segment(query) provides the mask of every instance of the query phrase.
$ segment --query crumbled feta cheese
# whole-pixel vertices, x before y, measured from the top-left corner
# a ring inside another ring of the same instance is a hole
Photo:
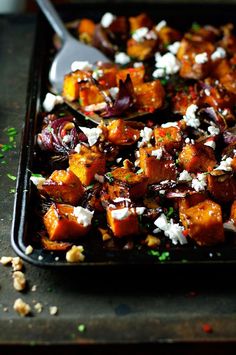
[[[221,59],[226,57],[226,53],[225,49],[221,47],[217,47],[215,51],[211,54],[211,60],[213,61],[217,61],[215,60]]]
[[[216,146],[216,144],[214,140],[208,140],[203,144],[210,147],[214,150],[215,150]]]
[[[170,75],[174,74],[178,72],[180,68],[180,63],[178,59],[171,53],[169,52],[161,56],[160,52],[155,54],[155,59],[156,61],[155,66],[158,68],[152,73],[153,77],[157,78],[162,77],[166,75]]]
[[[115,56],[115,63],[119,64],[124,65],[128,64],[131,60],[129,56],[124,52],[118,52],[120,53],[116,53]]]
[[[95,69],[92,74],[92,76],[95,80],[99,80],[103,75],[104,71],[103,73],[103,70],[99,69]]]
[[[133,64],[134,69],[135,68],[139,68],[143,66],[143,62],[136,62],[134,63]]]
[[[200,53],[195,56],[195,62],[198,64],[203,64],[207,62],[208,60],[208,54],[205,52],[201,53]]]
[[[144,213],[145,209],[145,207],[136,207],[135,210],[136,214],[141,215]]]
[[[199,192],[205,190],[205,189],[207,185],[207,180],[206,182],[207,177],[206,174],[202,173],[197,174],[197,177],[192,180],[192,187],[195,191]]]
[[[96,178],[94,179],[101,183],[104,183],[104,176],[96,174],[95,174],[94,178]]]
[[[140,137],[142,137],[142,143],[148,143],[150,140],[153,134],[153,130],[152,129],[148,127],[144,127],[144,129],[140,131]]]
[[[168,51],[175,55],[176,55],[180,46],[180,42],[178,41],[177,41],[173,43],[168,46],[167,47]]]
[[[88,114],[91,112],[95,111],[99,111],[103,110],[107,107],[107,103],[104,101],[96,104],[92,104],[84,107],[84,111],[88,112]]]
[[[132,37],[135,41],[139,42],[143,42],[145,40],[147,33],[148,35],[149,29],[146,27],[141,27],[134,31],[133,35],[132,33]]]
[[[210,96],[211,94],[209,89],[207,87],[204,91],[204,92],[206,96]]]
[[[117,220],[122,220],[126,218],[130,215],[130,212],[128,207],[127,207],[120,209],[112,210],[111,213],[112,218],[116,219]]]
[[[160,21],[155,27],[156,31],[159,32],[162,28],[167,26],[167,22],[164,20]]]
[[[42,255],[39,255],[38,258],[39,261],[42,261],[44,259]]]
[[[178,180],[181,181],[190,181],[192,180],[192,176],[190,175],[188,171],[184,170],[180,173],[179,178]]]
[[[34,308],[37,313],[41,313],[43,309],[43,307],[41,303],[37,302],[34,306]]]
[[[93,65],[87,61],[74,61],[71,65],[71,71],[74,72],[78,70],[87,71],[89,71],[93,69]]]
[[[112,98],[115,99],[116,99],[117,95],[118,95],[119,89],[118,87],[111,87],[110,89],[109,87],[109,92]]]
[[[37,285],[33,285],[31,289],[32,292],[36,292],[37,288]]]
[[[128,198],[118,197],[114,199],[113,202],[117,203],[124,202],[125,201],[130,202],[132,201]]]
[[[80,126],[81,131],[87,136],[89,145],[92,146],[96,143],[99,137],[102,132],[102,130],[100,128],[96,127],[97,128],[92,128],[82,127]]]
[[[93,217],[94,211],[92,212],[89,210],[80,206],[76,206],[78,207],[74,207],[73,213],[77,218],[78,223],[84,225],[82,226],[86,227],[92,224],[91,223]]]
[[[159,193],[160,195],[164,195],[166,191],[164,190],[159,190]]]
[[[196,116],[196,111],[198,110],[198,106],[194,104],[189,105],[184,116],[184,120],[186,121],[186,125],[194,128],[198,128],[200,126],[200,122],[198,118]]]
[[[208,129],[209,133],[213,136],[218,135],[220,133],[220,129],[217,127],[213,126],[209,126]]]
[[[183,227],[176,223],[174,223],[172,219],[168,223],[166,216],[163,214],[161,214],[161,216],[157,218],[154,222],[155,226],[159,227],[158,228],[164,232],[165,236],[167,236],[172,242],[175,245],[179,243],[182,245],[187,243],[187,241],[184,235],[183,234],[184,227]]]
[[[225,159],[224,160],[224,156],[220,163],[220,165],[216,168],[213,170],[221,170],[228,171],[232,171],[232,167],[231,166],[233,159],[229,157]]]
[[[116,18],[117,17],[112,14],[113,13],[108,12],[106,13],[102,16],[102,17],[100,22],[102,26],[102,27],[107,28],[109,27]]]
[[[158,148],[160,149],[154,150],[151,152],[151,155],[156,157],[156,159],[160,160],[163,154],[163,149],[162,148]]]
[[[49,310],[50,315],[56,315],[58,312],[58,308],[55,306],[51,306],[50,305]]]
[[[25,254],[28,255],[30,255],[33,251],[33,247],[30,245],[28,245],[25,250]]]
[[[224,109],[222,112],[222,115],[225,116],[228,114],[228,109]]]
[[[61,104],[64,102],[63,98],[59,95],[55,95],[51,93],[47,93],[45,98],[43,102],[43,107],[46,112],[51,112],[54,108],[56,105]]]
[[[24,316],[28,315],[31,311],[31,307],[20,298],[16,299],[14,303],[13,308],[20,316]]]
[[[164,123],[160,126],[164,128],[174,127],[178,127],[178,122],[166,122],[168,123]]]
[[[71,263],[80,262],[84,261],[85,257],[83,254],[84,249],[83,246],[81,246],[73,245],[71,249],[66,253],[66,260]]]
[[[41,177],[31,176],[30,179],[35,186],[37,186],[38,189],[41,189],[42,187],[42,186],[46,180],[44,177]]]
[[[80,153],[81,148],[81,144],[79,142],[75,147],[75,149],[74,147],[75,152]]]
[[[16,271],[12,273],[13,281],[13,286],[15,289],[15,290],[19,291],[23,291],[25,289],[26,285],[26,281],[24,273],[21,271]]]
[[[72,138],[69,134],[66,134],[63,138],[63,140],[62,138],[63,143],[67,144],[71,142]]]
[[[119,163],[122,161],[122,158],[120,157],[116,159],[116,162]]]
[[[155,32],[151,30],[151,31],[148,32],[146,36],[147,41],[148,40],[153,40],[151,39],[156,40],[158,38],[156,33]]]

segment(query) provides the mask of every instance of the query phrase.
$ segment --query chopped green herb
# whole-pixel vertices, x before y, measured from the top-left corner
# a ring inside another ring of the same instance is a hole
[[[9,191],[9,193],[15,193],[16,191],[16,189],[15,188],[11,188]]]
[[[40,178],[43,177],[41,174],[33,173],[31,175],[32,177],[36,177]]]
[[[17,135],[17,130],[15,128],[11,127],[12,128],[8,128],[6,134],[9,136],[13,136]]]
[[[163,253],[159,256],[159,260],[162,261],[168,260],[170,255],[169,252],[161,252]]]
[[[14,148],[12,144],[3,144],[1,147],[1,151],[4,152],[8,151]]]
[[[105,174],[105,176],[110,183],[112,183],[114,180],[114,178],[111,172],[109,172]]]
[[[143,169],[141,168],[135,173],[139,174],[143,173]]]
[[[13,175],[9,173],[7,175],[8,178],[14,181],[17,179],[16,176]]]
[[[86,326],[83,324],[79,324],[77,328],[80,333],[81,331],[81,333],[85,331],[86,330]]]
[[[160,252],[156,250],[150,250],[149,249],[148,254],[152,256],[156,256],[159,257],[160,256]]]
[[[163,140],[164,139],[160,137],[156,140],[159,142],[162,142]]]
[[[1,164],[5,164],[4,165],[8,163],[4,160],[3,161],[2,159]]]
[[[172,139],[170,132],[168,132],[167,131],[166,136],[169,140],[173,140]]]
[[[196,23],[198,22],[193,22],[191,29],[194,31],[196,31],[196,32],[200,30],[201,27],[200,24]]]
[[[90,184],[92,185],[88,185],[86,188],[86,190],[92,189],[94,186],[94,184]]]
[[[60,112],[59,115],[61,117],[65,116],[67,114],[64,112]]]
[[[0,158],[4,158],[4,155],[0,153]]]
[[[167,79],[161,79],[160,81],[163,86],[164,86],[168,83]]]
[[[131,174],[127,174],[125,177],[126,180],[129,180],[131,178]]]
[[[174,208],[173,207],[169,207],[168,213],[166,215],[167,219],[168,217],[169,219],[174,212]]]

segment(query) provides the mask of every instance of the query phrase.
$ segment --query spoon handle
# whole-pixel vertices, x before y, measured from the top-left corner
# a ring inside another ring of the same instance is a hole
[[[65,26],[54,7],[50,1],[51,0],[36,0],[37,3],[53,28],[58,35],[63,41],[64,42],[70,35]]]

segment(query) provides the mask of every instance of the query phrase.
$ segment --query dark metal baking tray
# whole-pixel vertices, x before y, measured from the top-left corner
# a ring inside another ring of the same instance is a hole
[[[230,242],[222,246],[212,247],[195,247],[191,246],[175,247],[168,249],[170,255],[169,259],[162,262],[159,258],[137,250],[108,251],[102,248],[95,238],[90,238],[91,242],[87,245],[85,253],[86,257],[85,262],[78,264],[66,263],[65,255],[60,252],[49,252],[35,246],[33,254],[25,255],[26,245],[31,244],[34,231],[33,226],[37,221],[32,213],[35,202],[33,189],[30,183],[30,177],[34,160],[35,142],[35,135],[40,124],[39,116],[42,100],[48,90],[48,84],[47,79],[51,53],[53,48],[52,41],[53,33],[44,16],[40,13],[38,19],[35,37],[35,43],[33,51],[30,71],[27,98],[27,110],[21,144],[16,193],[14,206],[11,239],[13,249],[25,260],[39,266],[62,266],[71,267],[78,266],[82,268],[90,267],[131,266],[152,266],[171,269],[179,266],[183,267],[188,266],[231,265],[236,264],[236,243]],[[210,4],[166,4],[138,3],[94,4],[72,4],[59,8],[65,21],[86,17],[99,21],[103,13],[109,11],[116,14],[132,15],[147,12],[157,21],[165,19],[173,26],[185,30],[194,22],[219,25],[229,22],[236,22],[236,5]],[[55,261],[55,256],[60,259]]]

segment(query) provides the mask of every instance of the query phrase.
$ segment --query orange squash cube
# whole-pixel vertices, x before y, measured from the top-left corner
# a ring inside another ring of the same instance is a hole
[[[77,205],[79,201],[83,195],[84,191],[82,184],[79,179],[72,171],[62,170],[55,170],[45,182],[42,186],[43,191],[45,191],[47,195],[51,198],[56,202],[61,202],[72,205]]]
[[[135,235],[140,234],[140,228],[138,218],[138,214],[136,213],[134,208],[128,208],[116,209],[108,208],[107,211],[107,222],[115,237],[119,238],[127,236],[131,236]],[[122,217],[119,216],[122,215]]]
[[[139,149],[140,155],[140,166],[143,170],[144,174],[149,178],[148,184],[158,183],[164,180],[176,180],[177,173],[176,172],[176,167],[173,159],[171,155],[160,148],[146,147]],[[158,153],[162,156],[158,159]]]
[[[79,21],[78,30],[79,35],[87,34],[89,37],[91,41],[95,30],[95,23],[90,19],[84,18]]]
[[[146,110],[150,112],[152,112],[157,109],[163,106],[165,94],[164,88],[159,80],[153,80],[155,81],[139,84],[135,86],[134,85],[134,89],[136,97],[136,103],[138,107],[138,108]]]
[[[86,146],[81,146],[80,152],[69,155],[69,169],[79,178],[83,185],[87,186],[91,184],[94,179],[95,174],[102,175],[105,173],[105,156],[99,151],[94,147],[90,148],[84,147]]]
[[[186,226],[187,224],[185,212],[188,209],[207,199],[207,195],[206,192],[194,192],[190,194],[183,198],[179,198],[178,200],[179,212],[179,216],[182,223],[182,224]]]
[[[236,201],[235,199],[231,207],[231,211],[230,218],[236,226]]]
[[[189,236],[198,244],[202,246],[203,245],[209,246],[220,243],[224,242],[224,231],[223,227],[221,206],[218,204],[208,199],[195,205],[185,210],[184,214],[184,218],[182,222],[184,226],[188,231]]]
[[[189,172],[202,172],[211,171],[217,163],[213,149],[201,143],[197,143],[193,144],[186,144],[183,148],[179,155],[179,163],[181,167]]]
[[[148,177],[143,174],[137,174],[133,172],[128,169],[121,167],[123,168],[117,168],[110,173],[111,178],[112,182],[107,182],[107,188],[109,196],[113,200],[118,197],[122,197],[126,196],[132,199],[137,199],[143,196],[146,192],[148,181]]]
[[[62,96],[67,100],[71,102],[79,99],[81,85],[85,85],[84,80],[86,82],[91,77],[91,73],[84,71],[76,70],[78,71],[65,75],[63,85],[63,89]]]
[[[133,128],[130,126],[130,122],[127,122],[121,119],[117,119],[112,121],[111,122],[107,127],[107,140],[116,145],[130,145],[134,143],[139,139],[140,135],[140,131],[137,129]]]
[[[180,148],[182,144],[182,137],[180,128],[172,126],[168,127],[157,127],[154,129],[155,145],[158,146],[163,147],[168,151],[173,151],[173,149],[180,149]]]
[[[130,29],[131,34],[139,28],[144,27],[148,27],[150,30],[153,26],[153,22],[149,16],[145,13],[142,13],[137,16],[129,17]]]
[[[141,61],[145,60],[151,57],[156,50],[158,42],[158,40],[156,39],[147,39],[141,42],[137,42],[132,38],[127,41],[127,54],[132,58],[134,58]]]
[[[217,170],[215,170],[208,174],[208,190],[214,199],[215,199],[221,203],[225,203],[232,202],[235,198],[236,200],[236,179],[231,173],[227,173],[223,171]]]
[[[85,235],[90,231],[91,225],[84,225],[78,222],[77,216],[74,213],[74,207],[70,205],[64,204],[52,204],[46,214],[44,215],[43,220],[44,224],[49,236],[49,239],[53,241],[57,240],[58,241],[76,239]]]
[[[135,68],[131,68],[123,69],[119,70],[116,77],[117,85],[118,86],[119,86],[119,82],[121,79],[124,83],[126,79],[129,74],[131,79],[133,86],[143,83],[145,73],[145,69],[143,65],[142,67]]]
[[[99,89],[97,86],[89,84],[88,84],[80,87],[79,94],[79,100],[80,106],[84,107],[102,102],[104,102],[104,98]]]

